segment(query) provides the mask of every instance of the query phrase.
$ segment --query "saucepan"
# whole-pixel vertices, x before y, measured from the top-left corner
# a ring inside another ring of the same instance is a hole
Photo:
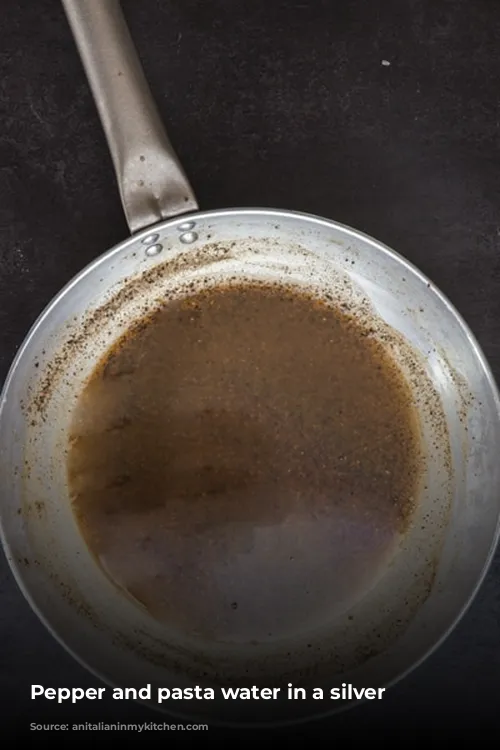
[[[498,540],[500,505],[500,402],[494,380],[482,352],[462,318],[429,279],[397,253],[367,235],[331,220],[288,211],[248,208],[199,212],[193,192],[165,133],[140,66],[118,0],[62,0],[92,90],[109,145],[131,237],[97,258],[66,285],[36,321],[16,356],[3,389],[0,405],[1,538],[11,569],[28,602],[51,633],[83,665],[110,686],[151,689],[138,695],[156,708],[183,717],[242,724],[301,721],[355,704],[368,687],[377,690],[392,685],[429,655],[464,615],[486,572]],[[303,650],[278,642],[239,644],[205,642],[167,629],[123,594],[107,579],[84,543],[69,499],[66,459],[71,414],[85,383],[104,354],[143,314],[195,278],[214,279],[265,279],[317,285],[337,300],[362,309],[385,336],[411,385],[426,448],[422,479],[412,522],[381,578],[349,609],[328,623]],[[240,671],[242,683],[271,687],[279,672],[284,688],[275,700],[218,700],[227,664]],[[159,704],[155,691],[197,687],[214,689],[215,699],[190,700],[173,692]],[[288,701],[287,685],[324,689],[324,699]]]

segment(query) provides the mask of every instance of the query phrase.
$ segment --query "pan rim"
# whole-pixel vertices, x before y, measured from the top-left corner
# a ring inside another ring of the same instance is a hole
[[[264,219],[298,219],[319,227],[336,229],[353,238],[358,238],[397,262],[409,273],[429,287],[429,293],[436,295],[441,304],[462,330],[471,351],[484,376],[485,384],[495,403],[495,420],[500,423],[500,392],[488,360],[471,329],[458,310],[433,282],[415,265],[399,253],[370,235],[337,221],[298,211],[267,208],[235,208],[192,212],[157,223],[112,246],[86,265],[62,287],[39,314],[23,340],[10,366],[0,394],[0,425],[10,389],[19,365],[30,343],[48,315],[79,282],[102,263],[155,232],[192,220],[206,220],[228,217],[237,218],[254,217]],[[500,540],[500,512],[499,508],[491,545],[475,584],[450,624],[432,646],[428,649],[404,671],[381,687],[391,688],[417,669],[440,648],[470,609],[489,571]],[[114,683],[84,661],[61,637],[34,601],[25,580],[22,567],[14,558],[4,526],[4,511],[0,503],[0,541],[10,569],[20,591],[33,612],[51,635],[82,667],[110,687],[116,687]],[[361,706],[366,700],[358,700],[298,719],[248,723],[242,722],[220,721],[208,722],[215,726],[231,728],[265,728],[301,725],[319,720]],[[194,718],[181,713],[160,712],[194,724]],[[154,711],[156,707],[144,701],[136,701]]]

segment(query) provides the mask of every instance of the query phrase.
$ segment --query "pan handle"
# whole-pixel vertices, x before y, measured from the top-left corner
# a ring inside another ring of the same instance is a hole
[[[112,157],[124,211],[131,233],[144,229],[164,219],[196,210],[198,206],[191,187],[166,134],[123,15],[119,0],[62,0],[63,4],[94,98]]]

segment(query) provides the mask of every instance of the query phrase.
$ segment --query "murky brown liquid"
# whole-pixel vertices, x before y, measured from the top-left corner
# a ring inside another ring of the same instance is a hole
[[[108,575],[159,619],[202,637],[238,642],[268,639],[304,632],[351,604],[381,573],[411,515],[419,472],[419,445],[417,421],[406,382],[380,343],[344,314],[300,293],[256,285],[200,292],[182,301],[170,302],[145,325],[119,343],[96,370],[82,396],[73,419],[68,468],[72,499],[84,538]]]

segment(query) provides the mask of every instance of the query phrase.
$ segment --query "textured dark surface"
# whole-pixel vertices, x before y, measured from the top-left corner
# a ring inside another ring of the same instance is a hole
[[[500,379],[500,46],[500,4],[485,0],[287,0],[212,0],[152,0],[128,3],[125,8],[149,78],[174,143],[204,208],[243,205],[286,207],[328,216],[375,235],[414,262],[439,285],[467,320]],[[0,373],[3,377],[30,324],[58,289],[87,262],[127,235],[108,154],[84,76],[58,1],[3,0],[0,55]],[[388,693],[385,700],[292,732],[290,736],[311,740],[328,731],[333,739],[371,737],[376,732],[413,736],[418,730],[447,737],[473,729],[500,728],[500,561],[498,557],[471,610],[450,638],[424,665]],[[30,683],[83,686],[96,684],[44,630],[23,600],[2,557],[0,569],[0,709],[3,719],[27,729],[30,721],[154,720],[156,715],[128,703],[85,703],[76,714],[48,702],[32,703],[29,698]]]

